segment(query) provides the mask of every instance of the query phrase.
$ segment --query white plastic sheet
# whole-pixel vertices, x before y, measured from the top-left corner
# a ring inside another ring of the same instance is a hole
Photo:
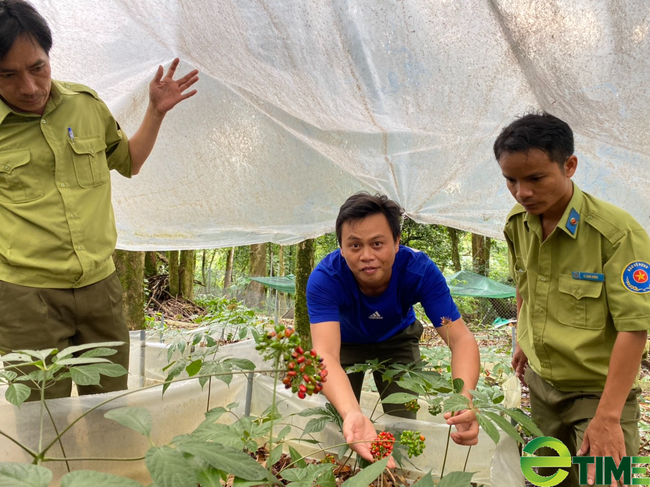
[[[576,133],[579,164],[576,181],[585,189],[630,211],[646,228],[650,228],[648,195],[650,140],[645,132],[650,124],[650,5],[644,0],[490,0],[470,1],[436,0],[190,0],[33,0],[52,25],[55,41],[51,56],[56,78],[88,84],[99,92],[128,133],[133,134],[146,108],[147,86],[157,64],[167,64],[177,55],[183,60],[180,70],[200,69],[199,94],[168,115],[151,158],[135,181],[113,177],[120,249],[206,248],[270,241],[287,244],[330,231],[339,207],[348,195],[362,189],[385,193],[399,201],[414,220],[439,223],[498,237],[512,201],[490,149],[501,128],[530,107],[545,109],[568,121]]]

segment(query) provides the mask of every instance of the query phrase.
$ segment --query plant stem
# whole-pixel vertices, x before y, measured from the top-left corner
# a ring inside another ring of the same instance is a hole
[[[452,426],[450,424],[449,426],[447,439],[443,463],[441,470],[440,480],[441,478],[441,481],[444,475],[444,471],[447,459],[449,446],[451,430]]]
[[[145,459],[145,456],[135,458],[114,458],[80,457],[71,458],[69,457],[62,458],[52,457],[47,457],[43,459],[44,462],[48,461],[57,462],[65,461],[66,463],[70,461],[108,461],[121,462],[140,461]]]
[[[53,417],[50,410],[45,401],[43,403],[46,409],[52,425],[59,442],[60,447],[64,458],[66,457],[66,455],[64,447],[60,435],[59,437],[59,432]],[[68,463],[66,460],[66,466],[68,473],[71,471]]]
[[[279,367],[280,358],[279,351],[276,355],[274,362],[274,380],[272,397],[270,425],[269,432],[269,459],[271,455],[273,450],[273,427],[275,412],[278,379],[279,375],[278,367]],[[269,470],[270,475],[273,476],[272,467],[274,466],[270,462],[267,466]]]
[[[470,445],[468,449],[467,455],[466,458],[463,469],[463,473],[464,472],[466,471],[468,461],[472,446]]]
[[[18,441],[7,434],[0,430],[0,434],[17,445],[34,458],[38,455],[36,452],[23,445]]]
[[[42,371],[43,375],[43,379],[40,385],[40,425],[39,440],[39,444],[38,448],[39,454],[35,459],[38,466],[42,460],[42,449],[44,429],[45,398],[45,390],[46,372]],[[56,438],[60,438],[58,434]]]

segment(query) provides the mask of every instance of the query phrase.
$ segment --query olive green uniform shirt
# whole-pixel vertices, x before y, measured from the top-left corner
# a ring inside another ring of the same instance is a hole
[[[542,227],[539,217],[527,213],[518,203],[509,214],[504,232],[509,249],[510,270],[523,301],[518,321],[518,342],[535,372],[558,389],[564,391],[603,391],[612,350],[618,331],[648,330],[650,326],[650,240],[645,230],[627,213],[619,208],[584,193],[574,183],[574,194],[555,230],[542,243]]]
[[[0,280],[25,286],[47,288],[76,288],[92,284],[109,276],[115,269],[111,256],[114,251],[117,237],[111,200],[110,170],[115,169],[124,176],[131,177],[131,161],[127,140],[108,109],[94,91],[82,85],[52,81],[51,96],[42,116],[14,111],[0,99]]]

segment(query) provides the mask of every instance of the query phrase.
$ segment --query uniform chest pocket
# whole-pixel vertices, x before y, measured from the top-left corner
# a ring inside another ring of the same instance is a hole
[[[563,324],[577,328],[596,329],[604,328],[606,322],[605,315],[605,300],[602,296],[604,283],[600,282],[573,279],[570,274],[559,275],[558,291],[559,289],[558,312],[558,320]]]
[[[32,161],[29,149],[18,149],[0,152],[0,200],[10,203],[24,203],[33,201],[43,197],[44,194],[42,182],[38,177]]]
[[[101,137],[80,138],[76,137],[68,140],[70,146],[72,150],[74,168],[78,184],[83,188],[90,188],[106,184],[110,179],[110,172],[107,163],[105,149],[106,151],[106,143]]]

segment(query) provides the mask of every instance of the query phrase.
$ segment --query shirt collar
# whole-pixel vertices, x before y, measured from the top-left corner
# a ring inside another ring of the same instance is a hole
[[[51,85],[50,98],[48,101],[44,111],[43,116],[54,109],[61,102],[62,94],[73,94],[74,92],[66,88],[64,84],[56,80],[52,80]],[[17,112],[11,109],[4,101],[0,99],[0,124],[2,124],[7,116],[12,113],[19,116],[38,117],[38,115],[29,113]]]
[[[564,232],[572,238],[576,238],[581,218],[581,213],[583,201],[583,193],[576,184],[572,180],[573,188],[573,195],[557,225],[557,228]],[[541,236],[541,222],[539,216],[530,214],[527,212],[524,213],[524,223],[529,231],[540,232]]]
[[[575,239],[577,235],[580,226],[581,214],[583,203],[583,194],[576,184],[572,182],[573,186],[573,195],[566,208],[562,217],[558,223],[557,228],[565,232],[566,234]]]

